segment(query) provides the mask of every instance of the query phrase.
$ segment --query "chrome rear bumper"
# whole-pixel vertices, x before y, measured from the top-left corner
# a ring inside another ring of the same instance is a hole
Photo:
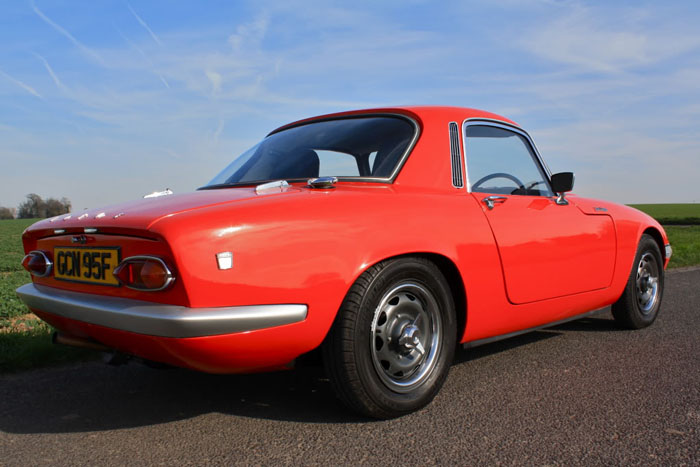
[[[302,304],[279,304],[208,308],[193,308],[113,297],[74,292],[33,284],[27,284],[18,288],[16,292],[22,300],[29,308],[49,313],[70,319],[125,331],[162,337],[185,338],[218,335],[257,330],[304,321],[307,315],[308,307]]]

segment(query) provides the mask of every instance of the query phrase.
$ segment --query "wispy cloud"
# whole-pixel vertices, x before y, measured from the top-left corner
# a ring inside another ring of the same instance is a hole
[[[149,34],[152,38],[158,45],[162,45],[162,44],[159,38],[152,30],[149,26],[134,10],[128,2],[127,7],[135,18],[141,25]]]
[[[207,5],[178,3],[164,9],[151,2],[127,3],[88,2],[73,11],[49,9],[49,3],[35,0],[45,7],[17,13],[1,32],[9,39],[0,50],[0,63],[12,76],[0,71],[1,89],[11,92],[0,112],[3,147],[0,156],[17,155],[12,180],[0,169],[0,201],[13,204],[32,182],[22,175],[28,160],[50,165],[51,177],[42,180],[52,196],[65,195],[81,207],[115,202],[117,196],[137,195],[167,186],[179,192],[198,186],[276,126],[301,118],[340,110],[399,104],[460,105],[488,109],[514,118],[530,130],[552,168],[578,171],[578,194],[628,201],[679,201],[700,199],[694,170],[665,170],[663,161],[688,169],[697,167],[700,141],[696,128],[700,122],[700,68],[698,15],[693,8],[670,4],[534,0],[505,0],[501,2],[453,2],[441,10],[421,1],[360,3],[349,6],[330,5],[322,0],[292,0],[274,3],[245,0]],[[76,167],[93,174],[117,166],[130,175],[128,190],[105,187],[105,181],[66,185]],[[69,90],[56,100],[50,99],[52,84]],[[26,44],[38,53],[27,61]],[[64,26],[85,42],[79,42]]]
[[[123,39],[143,57],[149,65],[151,69],[152,73],[156,75],[164,86],[169,89],[170,85],[162,73],[157,70],[155,65],[148,55],[146,54],[144,50],[131,40],[117,28],[117,31]]]
[[[210,82],[212,87],[212,92],[217,95],[221,90],[222,85],[223,81],[223,78],[221,74],[215,71],[211,70],[205,70],[205,74],[207,78]]]
[[[621,17],[612,22],[606,20],[605,15],[591,7],[574,2],[562,15],[548,22],[540,23],[525,32],[519,43],[530,52],[552,62],[574,65],[585,71],[612,73],[620,73],[637,67],[648,66],[676,56],[698,47],[700,43],[697,37],[689,36],[681,31],[670,31],[648,26],[645,21],[649,16],[647,12],[638,9],[626,11],[626,15],[619,13]]]
[[[58,77],[46,59],[41,55],[37,53],[33,53],[43,64],[52,79],[57,87],[58,88],[66,92],[68,89]]]
[[[214,143],[218,143],[219,138],[224,128],[225,123],[223,119],[219,119],[217,127],[213,133],[213,138],[212,138]]]
[[[23,82],[13,77],[0,69],[0,74],[13,83],[23,89],[27,92],[38,98],[43,99],[42,95],[37,92],[34,88]]]
[[[228,41],[234,51],[241,51],[245,45],[246,48],[254,47],[258,47],[262,41],[266,33],[268,26],[268,19],[266,15],[262,15],[253,21],[242,25],[237,26],[236,33],[229,36]]]
[[[31,2],[31,6],[34,12],[45,22],[62,35],[67,38],[81,51],[92,59],[103,65],[104,65],[104,61],[101,56],[78,40],[64,28],[56,23],[48,17],[38,8],[33,0]]]

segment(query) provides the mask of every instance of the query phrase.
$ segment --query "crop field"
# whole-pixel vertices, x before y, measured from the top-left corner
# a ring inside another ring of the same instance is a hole
[[[30,313],[15,294],[15,289],[24,284],[30,282],[30,276],[21,266],[20,262],[24,254],[21,242],[21,235],[24,229],[37,220],[17,220],[0,220],[0,373],[56,364],[62,362],[95,357],[95,353],[67,347],[53,345],[50,340],[52,329]],[[669,267],[673,268],[695,265],[700,265],[700,204],[631,205],[650,214],[664,225],[673,248],[673,256]]]
[[[0,320],[17,317],[26,313],[26,309],[14,292],[16,288],[30,281],[30,276],[22,267],[20,263],[24,255],[21,239],[21,235],[24,229],[37,220],[6,220],[0,221],[0,279],[2,283],[0,290]]]
[[[631,206],[648,214],[664,225],[700,225],[700,203],[689,203],[687,204],[632,204]]]
[[[56,364],[61,362],[93,357],[90,353],[82,350],[52,345],[50,337],[53,330],[30,313],[15,294],[15,289],[22,285],[31,281],[30,276],[22,267],[20,263],[24,255],[21,240],[21,235],[24,229],[37,220],[0,220],[0,373]]]
[[[673,249],[673,255],[669,267],[674,268],[700,264],[700,203],[690,203],[686,204],[635,204],[629,205],[648,214],[664,225],[666,231]]]

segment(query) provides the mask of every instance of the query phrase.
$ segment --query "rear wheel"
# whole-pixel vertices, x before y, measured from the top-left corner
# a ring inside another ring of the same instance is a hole
[[[651,236],[644,234],[640,241],[634,263],[623,294],[612,307],[612,312],[616,321],[623,326],[632,329],[638,329],[646,327],[653,323],[658,314],[663,293],[664,283],[664,275],[663,262],[660,250],[656,242]]]
[[[449,286],[438,268],[431,261],[416,257],[406,257],[385,261],[374,266],[364,273],[351,288],[342,305],[332,329],[323,347],[326,370],[340,399],[352,409],[375,418],[393,418],[422,408],[434,398],[446,378],[453,357],[456,338],[454,306]]]

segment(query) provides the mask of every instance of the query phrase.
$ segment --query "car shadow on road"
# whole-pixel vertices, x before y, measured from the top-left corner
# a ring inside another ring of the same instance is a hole
[[[10,433],[63,433],[101,431],[154,425],[192,418],[205,414],[218,413],[241,417],[310,423],[365,423],[373,420],[356,415],[342,406],[335,397],[333,390],[320,365],[309,365],[292,371],[249,375],[210,375],[181,369],[155,370],[136,363],[115,367],[96,362],[89,362],[67,367],[56,368],[3,377],[0,381],[0,430]],[[612,320],[588,318],[547,329],[530,333],[467,350],[457,350],[454,365],[460,364],[545,340],[573,331],[608,331],[617,330]]]
[[[625,329],[620,327],[612,318],[596,313],[595,317],[588,317],[579,319],[554,326],[528,332],[527,333],[486,344],[465,349],[459,348],[455,356],[455,363],[461,363],[477,359],[507,351],[511,349],[563,335],[567,332],[614,332],[625,331]],[[600,310],[601,313],[606,310]]]
[[[570,331],[593,332],[616,332],[625,331],[625,329],[617,324],[612,318],[588,317],[562,324],[548,329],[555,331]]]
[[[210,375],[181,369],[155,370],[135,363],[118,367],[112,367],[96,362],[77,366],[37,371],[27,374],[10,376],[0,383],[0,430],[12,433],[57,433],[99,431],[154,425],[187,419],[210,413],[219,413],[254,418],[313,423],[353,423],[369,421],[347,410],[336,400],[329,382],[320,366],[298,369],[294,371],[247,375]]]
[[[501,353],[512,349],[559,336],[561,333],[548,330],[538,330],[517,336],[494,342],[473,347],[464,348],[460,346],[457,350],[453,364],[458,364],[474,360]]]

